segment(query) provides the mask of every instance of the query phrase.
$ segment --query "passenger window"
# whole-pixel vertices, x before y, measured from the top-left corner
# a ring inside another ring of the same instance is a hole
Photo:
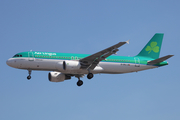
[[[16,56],[19,57],[19,55]]]

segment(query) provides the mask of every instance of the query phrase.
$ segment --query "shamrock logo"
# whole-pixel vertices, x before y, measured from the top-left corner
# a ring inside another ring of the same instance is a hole
[[[159,51],[159,47],[157,46],[157,42],[151,42],[149,47],[148,45],[145,50],[148,51],[149,51],[148,54],[151,53],[152,50],[156,53],[160,52]]]

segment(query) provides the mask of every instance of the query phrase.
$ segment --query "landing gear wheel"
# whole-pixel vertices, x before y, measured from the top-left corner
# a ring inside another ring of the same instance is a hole
[[[87,76],[88,79],[92,79],[94,75],[91,73],[90,72]]]
[[[78,86],[79,86],[83,85],[83,81],[82,80],[78,80],[77,85]]]
[[[31,74],[32,70],[28,70],[29,75],[27,77],[28,80],[32,79],[31,78]]]
[[[27,75],[27,79],[30,80],[31,78],[30,74],[28,77]]]

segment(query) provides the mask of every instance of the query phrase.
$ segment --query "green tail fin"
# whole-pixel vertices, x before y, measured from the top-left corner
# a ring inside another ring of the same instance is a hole
[[[159,58],[159,56],[161,48],[163,37],[164,34],[162,33],[156,33],[146,45],[137,56],[141,56],[148,57],[155,59]]]

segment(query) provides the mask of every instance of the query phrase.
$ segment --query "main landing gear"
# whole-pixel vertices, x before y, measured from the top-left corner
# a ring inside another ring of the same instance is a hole
[[[94,75],[91,73],[90,72],[87,76],[88,79],[92,79]]]
[[[31,74],[32,70],[28,70],[28,74],[29,74],[27,77],[28,80],[32,79],[31,78]]]
[[[81,78],[79,77],[83,77],[81,76],[77,75],[79,76],[74,76],[78,78],[77,86],[82,86],[83,85],[83,81],[79,79]],[[90,72],[87,76],[88,79],[92,79],[94,75],[91,73]]]
[[[78,77],[77,87],[78,86],[79,86],[83,85],[83,81],[79,79],[81,78]]]

